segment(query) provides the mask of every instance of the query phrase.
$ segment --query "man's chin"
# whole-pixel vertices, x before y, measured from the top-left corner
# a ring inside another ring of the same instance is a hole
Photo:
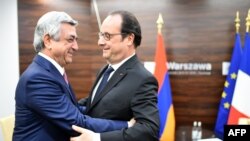
[[[104,59],[108,59],[108,55],[107,54],[103,54],[103,57]]]
[[[67,59],[66,62],[66,64],[70,64],[74,61],[71,59]]]

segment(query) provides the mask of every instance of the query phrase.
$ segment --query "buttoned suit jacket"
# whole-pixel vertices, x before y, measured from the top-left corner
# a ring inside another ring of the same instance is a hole
[[[101,133],[101,141],[157,141],[159,132],[159,118],[157,104],[157,94],[158,86],[157,81],[153,75],[148,71],[144,67],[138,59],[136,55],[134,55],[117,69],[109,80],[107,84],[99,94],[91,101],[91,97],[94,89],[99,80],[106,69],[107,69],[108,65],[103,68],[98,75],[91,92],[90,96],[87,100],[86,105],[87,103],[86,114],[87,114],[93,117],[117,120],[129,120],[135,117],[136,123],[133,127],[117,131]]]
[[[32,62],[21,76],[16,88],[16,93],[15,97],[16,103],[15,120],[15,124],[13,136],[13,141],[69,141],[70,136],[74,136],[78,134],[70,127],[73,125],[77,125],[86,128],[90,129],[96,132],[101,132],[115,130],[127,127],[127,123],[123,121],[115,121],[98,119],[90,118],[89,116],[83,115],[82,111],[77,102],[71,86],[67,84],[63,77],[53,64],[41,56],[37,55]]]

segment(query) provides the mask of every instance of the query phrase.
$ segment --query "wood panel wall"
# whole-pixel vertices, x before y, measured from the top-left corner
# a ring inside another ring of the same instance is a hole
[[[233,1],[223,0],[156,0],[158,1],[146,0],[127,1],[119,0],[97,0],[101,20],[103,20],[108,13],[112,11],[121,9],[130,11],[137,16],[142,28],[143,38],[141,46],[138,49],[137,53],[142,61],[153,61],[155,51],[157,30],[155,23],[159,13],[162,13],[165,24],[163,28],[163,35],[165,40],[166,52],[169,61],[188,63],[197,62],[208,62],[212,64],[212,70],[211,75],[171,75],[170,78],[172,89],[173,101],[177,124],[177,126],[186,125],[191,125],[194,120],[198,120],[202,121],[205,128],[213,129],[215,122],[219,103],[225,79],[222,75],[222,61],[230,61],[234,40],[234,20],[236,11],[239,10],[241,21],[241,34],[243,39],[245,28],[245,18],[250,7],[250,1],[242,0]],[[79,21],[78,32],[80,49],[74,58],[74,62],[66,68],[70,81],[78,98],[86,97],[91,89],[96,73],[100,67],[106,63],[101,56],[101,50],[97,47],[98,32],[98,28],[96,19],[91,0],[32,0],[34,1],[19,0],[18,5],[19,46],[20,62],[20,72],[22,73],[31,61],[35,54],[32,44],[33,38],[34,28],[39,17],[48,11],[54,10],[66,12]]]

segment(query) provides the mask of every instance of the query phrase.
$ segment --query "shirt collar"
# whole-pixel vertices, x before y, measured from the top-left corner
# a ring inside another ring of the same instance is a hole
[[[41,52],[40,52],[37,54],[41,56],[53,64],[57,69],[60,73],[62,75],[63,75],[65,71],[63,67],[62,67],[53,59]]]
[[[119,63],[117,64],[111,65],[110,63],[109,66],[111,66],[114,70],[115,71],[123,64],[128,60],[136,54],[134,52],[132,55],[126,58]]]

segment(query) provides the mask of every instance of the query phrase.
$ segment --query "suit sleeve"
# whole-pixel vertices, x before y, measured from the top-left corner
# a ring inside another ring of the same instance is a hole
[[[152,77],[142,80],[142,83],[136,92],[134,97],[132,101],[131,102],[131,110],[133,111],[133,115],[136,121],[136,124],[130,128],[128,128],[118,131],[116,131],[101,133],[101,141],[112,141],[110,140],[119,141],[139,141],[137,140],[146,141],[158,141],[159,127],[159,117],[157,105],[157,100],[156,93],[157,95],[158,86],[157,82],[154,77]]]
[[[77,135],[77,133],[71,129],[71,125],[77,125],[89,129],[96,132],[103,132],[117,130],[127,127],[127,121],[117,121],[102,119],[92,118],[88,116],[82,114],[76,105],[74,105],[68,95],[68,91],[65,91],[64,86],[57,81],[49,79],[48,77],[42,77],[44,78],[38,77],[40,78],[33,78],[28,81],[27,86],[27,106],[31,108],[37,115],[42,117],[45,120],[54,124],[67,132],[72,136]]]

